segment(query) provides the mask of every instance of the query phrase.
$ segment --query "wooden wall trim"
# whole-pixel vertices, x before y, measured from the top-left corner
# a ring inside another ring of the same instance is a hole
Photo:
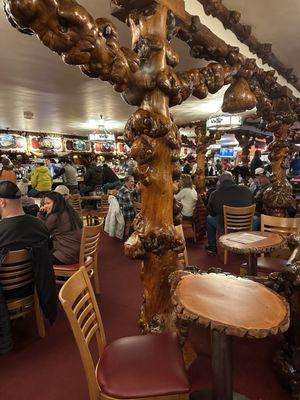
[[[242,43],[248,46],[251,52],[259,57],[265,63],[266,63],[272,67],[300,92],[300,82],[298,77],[294,74],[293,69],[288,67],[280,61],[272,51],[272,43],[260,43],[252,33],[252,27],[248,25],[240,24],[241,13],[235,10],[230,10],[222,4],[222,0],[197,0],[203,7],[206,14],[218,18],[222,23],[225,29],[231,30]]]

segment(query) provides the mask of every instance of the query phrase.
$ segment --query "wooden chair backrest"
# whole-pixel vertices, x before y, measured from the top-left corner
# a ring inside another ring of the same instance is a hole
[[[292,233],[300,233],[300,218],[292,218],[276,217],[262,214],[261,217],[261,231],[264,232],[273,232],[278,233],[284,236],[287,236]]]
[[[0,283],[4,291],[8,291],[18,289],[28,285],[33,282],[33,278],[31,258],[29,252],[26,250],[20,250],[16,251],[9,251],[0,267]]]
[[[80,353],[86,376],[91,400],[99,400],[99,390],[95,374],[95,367],[89,345],[92,339],[96,336],[98,355],[100,356],[106,344],[105,334],[99,309],[91,283],[85,268],[81,267],[77,272],[73,274],[63,286],[59,293],[59,298],[70,324]]]
[[[189,265],[188,256],[186,247],[186,243],[185,239],[182,225],[179,225],[175,226],[175,228],[176,232],[182,237],[184,244],[184,249],[183,253],[179,253],[178,256],[178,260],[181,266],[182,265],[184,267]]]
[[[76,210],[81,216],[82,210],[81,203],[81,199],[80,194],[72,194],[74,195],[70,195],[69,200],[71,204],[75,211]]]
[[[247,231],[245,230],[251,231],[253,228],[253,219],[256,207],[254,203],[253,205],[245,207],[232,207],[224,205],[223,207],[224,221],[224,229],[225,235],[231,231]]]
[[[85,261],[88,257],[92,257],[94,260],[97,259],[98,246],[103,228],[103,219],[100,224],[91,226],[83,226],[82,230],[82,234],[80,251],[80,255],[79,262],[80,266],[83,266]]]

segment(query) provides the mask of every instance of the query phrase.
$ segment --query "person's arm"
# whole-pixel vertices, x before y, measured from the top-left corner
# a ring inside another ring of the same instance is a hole
[[[45,213],[42,208],[41,208],[38,214],[38,218],[44,222],[49,232],[50,236],[52,235],[57,225],[57,215],[53,214],[48,215],[46,214]]]
[[[84,183],[87,184],[90,178],[91,173],[90,170],[86,170],[88,171],[84,174]]]
[[[212,216],[216,216],[217,215],[214,210],[213,206],[213,202],[215,195],[214,197],[214,192],[210,195],[207,207],[207,214]]]
[[[54,179],[56,179],[63,175],[65,172],[65,168],[61,168],[58,172],[57,170],[55,177],[54,175]]]
[[[179,201],[180,201],[184,198],[184,194],[182,190],[181,190],[176,194],[174,195],[175,199]]]

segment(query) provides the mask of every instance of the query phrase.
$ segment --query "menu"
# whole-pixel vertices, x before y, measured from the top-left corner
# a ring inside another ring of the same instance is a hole
[[[104,142],[94,142],[94,152],[98,154],[99,153],[110,153],[115,151],[115,142],[113,141],[106,141]]]
[[[89,141],[81,140],[83,139],[65,139],[65,146],[67,151],[86,152],[90,152],[91,150],[91,146]]]
[[[62,140],[60,137],[54,137],[48,136],[46,137],[30,136],[30,150],[34,152],[51,151],[55,152],[59,152],[63,151],[63,147]]]
[[[231,234],[231,236],[226,239],[228,240],[239,243],[246,244],[254,243],[255,242],[266,239],[264,236],[257,235],[244,232],[241,232],[237,234]]]
[[[3,133],[1,134],[0,135],[0,150],[3,151],[26,152],[26,138],[23,136],[17,134]]]

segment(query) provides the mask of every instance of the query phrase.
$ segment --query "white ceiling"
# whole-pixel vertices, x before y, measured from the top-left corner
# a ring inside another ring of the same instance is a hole
[[[44,131],[57,133],[86,134],[97,126],[98,115],[103,114],[107,122],[107,128],[117,131],[121,130],[127,119],[134,109],[124,103],[119,94],[114,92],[110,84],[97,80],[93,80],[81,74],[78,68],[64,64],[58,55],[53,54],[34,37],[23,35],[11,27],[5,17],[3,10],[0,7],[0,52],[1,56],[0,71],[0,129],[5,128],[34,131]],[[218,111],[221,106],[224,89],[217,94],[201,101],[191,98],[182,105],[172,109],[176,122],[181,123],[204,118]],[[128,28],[122,23],[110,16],[109,0],[81,0],[80,3],[95,17],[105,17],[112,18],[118,29],[123,45],[130,46],[130,34]],[[178,69],[186,69],[201,66],[200,61],[193,59],[189,56],[189,50],[187,45],[175,39],[172,46],[179,52],[181,60]],[[23,119],[23,111],[31,111],[35,114],[32,120]],[[299,67],[299,50],[297,57],[288,56],[285,61],[291,62],[298,57]],[[259,0],[254,0],[248,8],[259,6]],[[195,0],[186,0],[187,7],[191,5]],[[260,16],[258,26],[264,22]],[[289,40],[297,42],[294,35]],[[246,8],[246,1],[239,2]],[[276,39],[280,36],[275,31]],[[296,22],[295,29],[300,25]],[[266,37],[265,41],[273,40]],[[235,3],[229,0],[226,3]],[[290,20],[294,23],[294,17]]]

